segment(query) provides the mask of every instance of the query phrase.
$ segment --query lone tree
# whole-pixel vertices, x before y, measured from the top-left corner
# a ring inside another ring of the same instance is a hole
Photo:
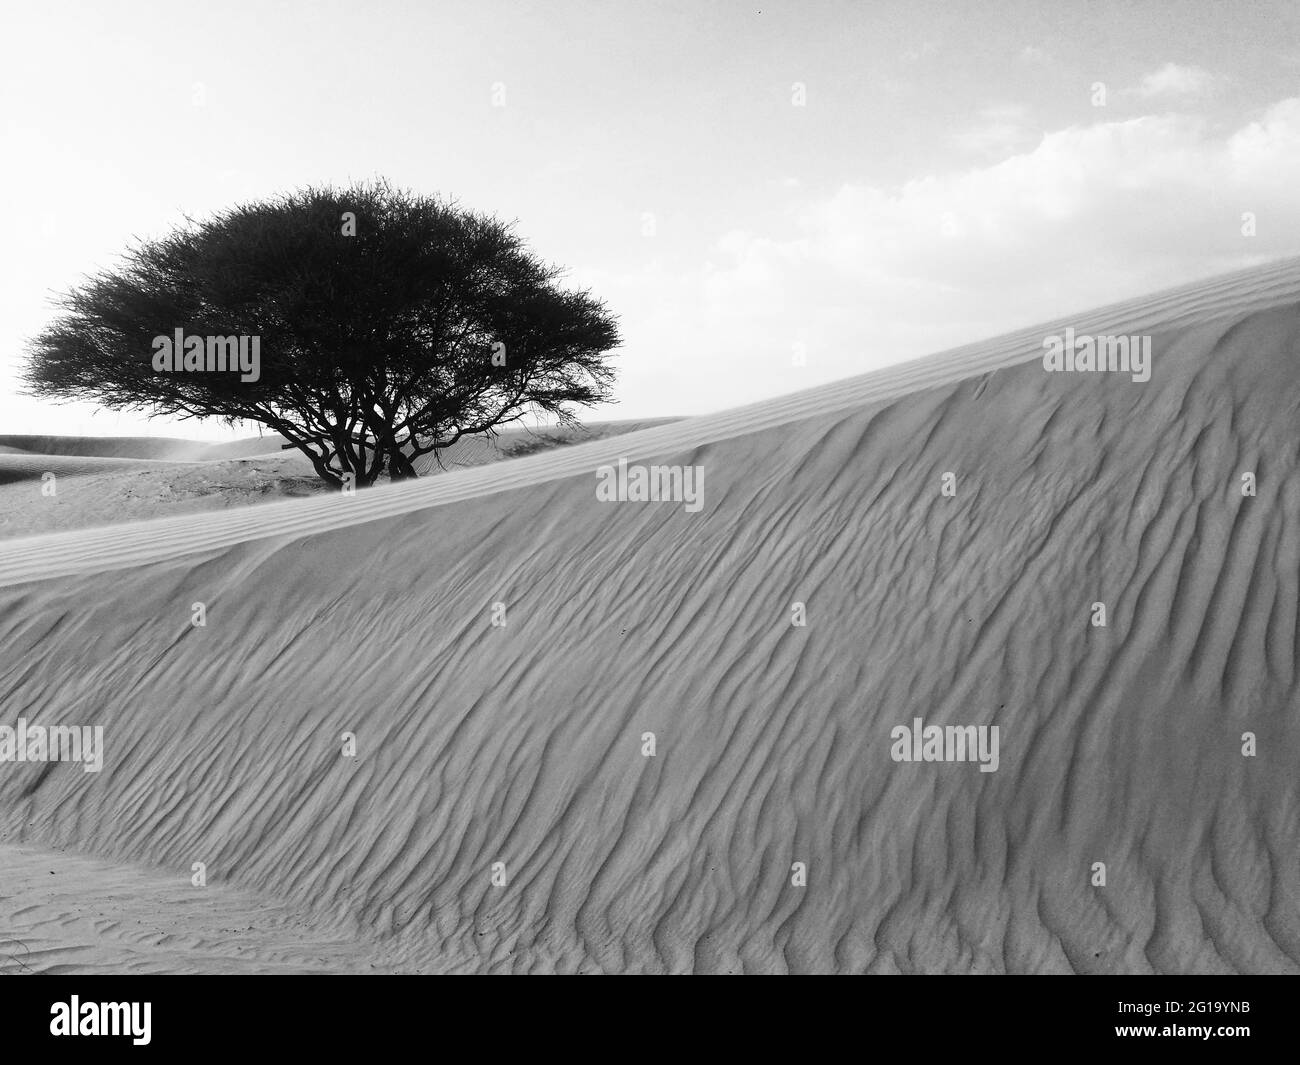
[[[508,223],[381,183],[343,190],[313,189],[239,207],[128,250],[122,267],[96,275],[62,297],[63,315],[32,343],[24,380],[31,394],[65,400],[94,399],[112,409],[147,410],[157,415],[258,422],[310,456],[318,475],[331,485],[370,485],[386,467],[394,480],[416,476],[413,459],[533,413],[547,413],[563,423],[575,419],[574,407],[609,401],[613,375],[608,353],[620,343],[615,317],[588,293],[561,288],[562,271],[530,254]]]

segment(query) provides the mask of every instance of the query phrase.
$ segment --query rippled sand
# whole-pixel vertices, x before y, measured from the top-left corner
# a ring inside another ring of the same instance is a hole
[[[108,758],[98,775],[67,765],[0,764],[0,914],[34,939],[23,966],[194,971],[330,970],[698,972],[1300,972],[1300,693],[1300,263],[1289,261],[1085,315],[786,398],[403,485],[0,543],[0,721],[103,725]],[[1151,333],[1155,371],[1146,385],[1119,374],[1046,374],[1042,338],[1071,324],[1080,333]],[[1000,727],[1000,768],[892,760],[890,731],[914,720]],[[597,502],[595,468],[618,460],[704,467],[704,506]],[[131,926],[137,881],[160,930]],[[47,892],[39,863],[55,849],[65,863]],[[190,886],[192,862],[206,863],[208,887]],[[1090,625],[1094,602],[1106,604],[1107,627]],[[1257,474],[1257,496],[1240,494],[1245,471]],[[356,734],[356,757],[341,755],[341,734]],[[206,627],[191,626],[193,603],[206,604]],[[805,603],[807,626],[791,625],[792,604]]]

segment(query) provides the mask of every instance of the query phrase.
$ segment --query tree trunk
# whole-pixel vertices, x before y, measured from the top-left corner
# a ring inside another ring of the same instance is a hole
[[[334,489],[341,490],[344,482],[330,468],[327,460],[304,448],[298,448],[310,457],[318,476]]]
[[[416,479],[418,475],[412,462],[398,446],[389,449],[388,454],[390,479],[394,481],[412,479]]]

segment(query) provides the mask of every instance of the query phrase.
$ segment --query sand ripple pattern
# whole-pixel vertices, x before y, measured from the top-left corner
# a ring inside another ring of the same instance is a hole
[[[308,501],[0,545],[0,706],[5,720],[105,725],[109,762],[97,776],[70,766],[0,765],[0,843],[63,848],[172,871],[187,891],[191,862],[204,861],[214,883],[283,900],[315,927],[347,927],[396,967],[457,971],[814,972],[1300,972],[1300,691],[1300,267],[1293,261],[1077,319],[1078,331],[1154,333],[1155,373],[1145,386],[1118,374],[1045,374],[1035,357],[1047,328],[765,404],[343,500]],[[616,457],[705,467],[705,508],[596,502],[594,467]],[[1001,768],[892,762],[889,729],[912,720],[1001,727]],[[1108,627],[1088,626],[1092,602],[1106,602]],[[790,885],[791,862],[807,862],[808,887]],[[358,757],[339,756],[342,732],[357,734]],[[1241,472],[1257,473],[1258,496],[1240,495]],[[807,604],[807,627],[789,625],[794,601]],[[1244,731],[1258,736],[1258,757],[1241,757]],[[507,626],[491,627],[492,603],[507,604]],[[207,604],[207,627],[189,625],[196,601]],[[939,493],[945,471],[957,474],[956,498]],[[1105,889],[1088,881],[1096,861],[1108,866]],[[642,733],[655,732],[658,755],[641,756]],[[505,862],[508,885],[491,885],[492,863]]]

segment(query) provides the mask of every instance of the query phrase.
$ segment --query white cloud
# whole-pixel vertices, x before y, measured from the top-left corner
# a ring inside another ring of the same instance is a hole
[[[1152,99],[1172,97],[1189,98],[1199,98],[1213,94],[1225,83],[1226,79],[1201,68],[1192,66],[1181,66],[1170,61],[1158,70],[1146,75],[1141,82],[1131,93],[1143,99]]]
[[[699,294],[695,336],[712,356],[692,371],[729,395],[743,382],[734,401],[830,379],[1282,255],[1300,253],[1300,204],[1292,191],[1300,185],[1300,102],[1300,98],[1283,101],[1235,131],[1223,134],[1202,120],[1172,114],[1055,130],[1029,151],[987,166],[920,178],[891,189],[856,183],[791,208],[788,234],[731,232],[717,243],[712,266],[685,287]],[[797,340],[807,344],[809,368],[797,372],[787,367],[790,345]],[[662,343],[683,326],[680,314],[662,322]],[[1258,236],[1242,235],[1242,213],[1257,217]]]
[[[912,180],[894,190],[848,184],[829,198],[806,205],[799,218],[804,235],[795,243],[808,248],[810,256],[858,277],[882,277],[898,271],[984,286],[1010,280],[998,267],[1011,253],[1035,262],[1041,253],[1060,254],[1062,240],[1079,253],[1123,260],[1143,252],[1189,256],[1249,253],[1234,220],[1244,210],[1268,210],[1279,225],[1275,237],[1294,244],[1300,237],[1300,204],[1286,191],[1300,185],[1300,97],[1279,102],[1257,120],[1228,135],[1215,137],[1202,120],[1174,114],[1068,128],[1045,135],[1037,148],[990,166]],[[728,246],[733,252],[742,246],[733,235]]]
[[[1032,45],[1028,45],[1023,48],[1018,56],[1019,60],[1026,63],[1040,65],[1048,65],[1051,61],[1051,57],[1049,53],[1042,49]]]
[[[981,155],[994,155],[1002,157],[1019,148],[1025,148],[1035,133],[1028,121],[1029,109],[1023,105],[997,105],[984,108],[980,111],[976,122],[953,137],[953,143],[961,150]]]

